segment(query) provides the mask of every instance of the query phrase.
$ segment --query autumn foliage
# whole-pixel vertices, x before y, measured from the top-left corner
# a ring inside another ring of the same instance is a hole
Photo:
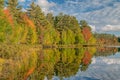
[[[82,33],[86,42],[89,42],[87,41],[91,38],[92,34],[89,27],[85,27],[82,29]]]
[[[99,33],[98,33],[94,34],[94,35],[97,41],[97,44],[112,45],[118,45],[119,44],[118,39],[115,35],[111,34]]]
[[[88,65],[90,63],[92,56],[90,53],[91,52],[85,51],[84,54],[84,56],[82,60],[83,64]]]
[[[35,28],[35,26],[32,20],[31,21],[27,15],[23,15],[23,19],[27,25],[31,27],[31,28]]]
[[[4,13],[10,24],[13,25],[14,23],[13,22],[12,15],[11,15],[9,10],[8,9],[4,9]]]
[[[23,80],[27,80],[27,79],[33,72],[35,68],[33,66],[32,68],[28,70],[28,71],[25,75]]]
[[[54,15],[48,13],[46,16],[44,13],[43,13],[41,8],[33,2],[30,4],[29,8],[26,8],[26,12],[22,11],[22,6],[20,5],[18,0],[8,0],[7,6],[4,10],[5,17],[9,25],[11,26],[7,27],[5,22],[4,24],[1,22],[3,25],[3,29],[5,26],[6,28],[5,31],[7,30],[7,36],[5,32],[4,35],[2,30],[1,32],[1,36],[2,34],[3,38],[1,38],[1,41],[6,40],[4,39],[8,40],[3,42],[9,43],[26,44],[39,44],[48,46],[49,45],[55,45],[53,46],[60,45],[74,45],[79,44],[79,45],[83,44],[90,43],[90,44],[96,40],[90,38],[93,37],[90,29],[89,26],[86,21],[82,21],[82,24],[80,25],[76,17],[70,15],[64,14],[61,13],[55,16],[52,16]],[[9,28],[12,26],[12,29]],[[8,31],[9,31],[11,32],[8,33]],[[2,17],[4,17],[3,15]],[[9,34],[9,37],[8,35]]]

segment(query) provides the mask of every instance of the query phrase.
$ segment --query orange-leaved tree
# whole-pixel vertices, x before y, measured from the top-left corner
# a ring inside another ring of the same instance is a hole
[[[14,25],[13,22],[12,15],[11,15],[9,10],[6,8],[5,10],[4,8],[4,13],[9,23],[13,26]]]
[[[90,27],[86,21],[85,20],[81,20],[80,22],[81,30],[82,28],[82,33],[86,42],[87,44],[89,40],[92,36],[91,28]]]

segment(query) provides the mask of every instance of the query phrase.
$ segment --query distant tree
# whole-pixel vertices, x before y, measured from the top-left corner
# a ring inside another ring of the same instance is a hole
[[[118,37],[118,41],[120,44],[120,37]]]
[[[94,35],[97,41],[97,44],[106,44],[109,45],[107,44],[111,45],[115,45],[119,44],[118,39],[115,35],[103,33],[95,33]]]

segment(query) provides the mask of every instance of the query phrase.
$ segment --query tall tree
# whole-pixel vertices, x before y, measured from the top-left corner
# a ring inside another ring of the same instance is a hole
[[[0,42],[4,43],[5,42],[6,43],[10,41],[10,37],[12,36],[10,36],[12,32],[11,24],[10,26],[9,22],[7,18],[9,18],[4,14],[3,9],[3,4],[4,0],[0,0]]]
[[[27,13],[30,18],[34,23],[36,27],[37,32],[40,45],[41,44],[48,44],[49,42],[49,45],[51,41],[51,45],[54,41],[56,39],[54,38],[55,36],[54,35],[57,35],[56,34],[56,33],[54,29],[50,23],[49,20],[48,22],[45,16],[40,7],[33,2],[28,10],[28,12]],[[55,34],[53,35],[53,33]]]
[[[9,0],[5,3],[7,3],[8,8],[10,11],[10,13],[15,21],[19,21],[20,19],[21,8],[22,7],[18,5],[18,0]]]
[[[53,27],[54,25],[54,17],[52,13],[48,13],[46,16],[46,18],[52,25]]]
[[[0,0],[0,9],[4,8],[3,7],[4,0]]]
[[[41,31],[44,31],[44,27],[43,27],[45,23],[45,18],[44,14],[39,6],[37,5],[33,2],[32,2],[31,6],[29,7],[31,8],[29,8],[27,13],[31,20],[33,21],[36,26],[36,27],[39,37],[40,40],[39,41],[42,45],[43,41],[44,32]]]

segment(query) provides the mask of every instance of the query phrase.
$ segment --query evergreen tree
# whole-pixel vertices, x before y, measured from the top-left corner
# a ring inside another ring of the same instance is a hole
[[[0,0],[0,9],[4,8],[3,7],[4,0]]]
[[[87,27],[88,25],[88,24],[85,20],[81,20],[80,22],[80,26],[83,27]]]
[[[37,27],[44,26],[45,26],[47,21],[46,20],[44,14],[39,6],[37,5],[33,2],[32,3],[29,9],[28,9],[27,13],[31,20],[33,20],[35,24]]]
[[[48,13],[46,16],[46,18],[52,25],[53,27],[54,25],[54,17],[52,13]]]
[[[7,18],[3,12],[3,10],[4,9],[0,8],[0,42],[5,43],[11,42],[10,41],[11,36],[12,32],[12,28],[11,25],[10,25],[8,20],[7,19]]]
[[[29,8],[27,13],[30,18],[34,23],[36,26],[37,32],[39,36],[39,40],[40,38],[39,43],[43,44],[44,28],[44,26],[43,28],[45,21],[45,17],[40,7],[33,2],[32,3],[30,7],[30,10]]]
[[[19,21],[20,14],[21,10],[20,12],[21,8],[22,7],[18,5],[18,0],[8,0],[8,2],[6,2],[8,6],[8,8],[10,11],[10,13],[15,21]]]

